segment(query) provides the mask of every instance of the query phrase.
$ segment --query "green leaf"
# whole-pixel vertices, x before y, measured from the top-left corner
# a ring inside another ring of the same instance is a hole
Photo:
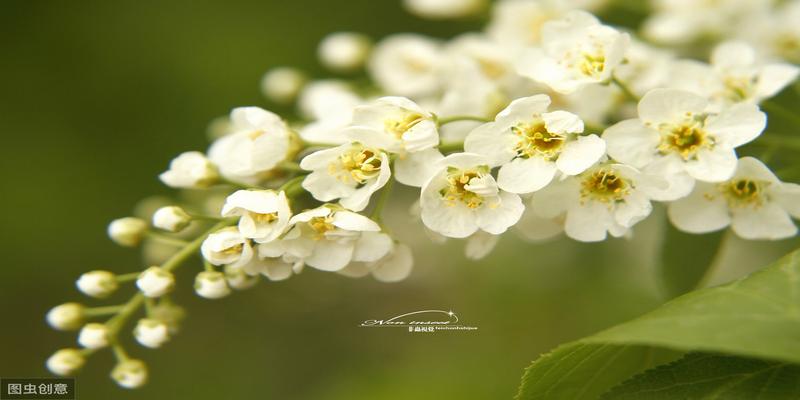
[[[666,294],[670,298],[689,292],[695,288],[711,267],[725,234],[721,232],[702,235],[689,234],[679,231],[670,224],[666,223],[663,242],[661,248],[660,279]]]
[[[645,372],[618,386],[602,397],[605,400],[624,400],[645,399],[652,400],[693,399],[701,400],[706,399],[800,399],[800,366],[778,362],[758,360],[739,357],[695,353],[690,354],[675,362]]]
[[[560,347],[532,363],[526,370],[517,399],[595,399],[612,387],[633,375],[667,359],[671,350],[679,353],[703,351],[792,363],[800,363],[800,252],[795,251],[773,265],[742,279],[723,286],[696,291],[677,298],[641,317],[572,343]]]

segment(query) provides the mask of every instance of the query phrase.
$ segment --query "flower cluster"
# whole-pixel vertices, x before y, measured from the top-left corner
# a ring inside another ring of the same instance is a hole
[[[704,233],[727,228],[746,239],[782,239],[798,234],[792,218],[800,218],[800,185],[782,182],[761,160],[738,156],[737,149],[764,136],[768,116],[759,107],[798,77],[796,46],[800,33],[780,10],[750,2],[656,1],[657,10],[643,26],[644,38],[684,43],[712,28],[722,39],[707,61],[682,58],[601,21],[588,11],[603,8],[605,1],[502,0],[495,4],[486,31],[466,33],[447,42],[415,34],[395,34],[373,44],[368,37],[355,33],[336,33],[322,40],[318,53],[323,64],[335,71],[366,70],[374,84],[367,88],[337,79],[309,81],[302,72],[286,67],[269,71],[261,82],[265,96],[278,103],[295,103],[304,120],[290,121],[259,107],[236,108],[214,130],[217,137],[206,153],[193,151],[176,156],[159,178],[171,188],[191,190],[205,201],[197,204],[164,205],[150,214],[152,222],[130,216],[112,222],[107,229],[111,239],[122,246],[142,246],[155,262],[140,273],[117,275],[108,271],[92,271],[81,276],[76,286],[95,299],[107,297],[127,281],[135,281],[138,293],[123,305],[91,308],[73,302],[58,306],[46,316],[53,328],[79,329],[78,342],[83,348],[58,350],[46,363],[55,374],[73,374],[94,350],[111,346],[119,360],[111,375],[123,387],[138,387],[147,380],[145,363],[128,357],[117,338],[126,321],[144,307],[144,313],[131,332],[143,347],[160,347],[177,333],[182,312],[168,297],[176,284],[173,271],[192,255],[200,253],[205,267],[195,275],[194,290],[201,298],[218,299],[256,284],[260,278],[279,282],[310,268],[355,277],[370,275],[386,283],[405,279],[413,265],[412,250],[392,235],[381,218],[398,182],[419,195],[413,214],[434,238],[466,238],[468,258],[486,257],[502,234],[512,228],[524,238],[538,242],[561,234],[586,243],[633,235],[635,226],[650,215],[656,203],[664,203],[673,226],[685,232]],[[781,47],[767,51],[747,43],[749,39],[725,32],[731,21],[753,12],[745,3],[759,9],[759,15],[786,30]],[[468,15],[488,7],[482,0],[416,1],[405,2],[418,16],[446,18]],[[800,0],[781,6],[797,16]],[[88,322],[110,314],[106,322]]]

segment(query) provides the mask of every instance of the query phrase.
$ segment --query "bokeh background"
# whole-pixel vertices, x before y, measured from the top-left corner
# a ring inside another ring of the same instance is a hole
[[[327,33],[338,30],[357,30],[378,38],[394,32],[414,31],[445,38],[480,25],[480,21],[430,23],[406,14],[397,0],[122,1],[84,0],[80,1],[4,1],[0,18],[0,170],[2,175],[0,255],[0,377],[48,376],[43,362],[56,349],[75,345],[75,334],[51,331],[43,320],[51,306],[67,301],[92,302],[78,294],[73,281],[85,270],[135,271],[143,267],[139,253],[114,246],[104,235],[108,220],[130,214],[139,199],[151,194],[172,195],[156,178],[173,156],[185,150],[205,150],[207,122],[236,106],[255,105],[276,109],[262,98],[257,83],[265,70],[278,65],[298,66],[317,78],[327,74],[315,61],[315,44]],[[159,351],[129,344],[129,352],[149,363],[152,382],[137,392],[120,389],[108,376],[114,360],[108,351],[95,355],[76,379],[80,399],[209,399],[232,398],[297,399],[508,399],[515,393],[523,368],[548,349],[644,313],[664,301],[655,270],[663,213],[637,228],[635,239],[588,245],[563,240],[533,246],[507,234],[494,253],[480,263],[466,260],[460,243],[432,245],[406,215],[413,193],[407,191],[391,201],[389,223],[416,249],[416,269],[408,281],[383,285],[368,278],[357,280],[311,270],[282,283],[266,283],[217,302],[193,296],[190,282],[201,264],[196,260],[180,269],[177,299],[189,312],[181,333]],[[478,331],[411,335],[403,330],[356,328],[362,320],[388,317],[421,309],[451,309]],[[727,280],[768,263],[798,244],[796,239],[775,243],[731,242],[717,281]],[[635,16],[616,11],[608,16],[615,23],[635,23]]]

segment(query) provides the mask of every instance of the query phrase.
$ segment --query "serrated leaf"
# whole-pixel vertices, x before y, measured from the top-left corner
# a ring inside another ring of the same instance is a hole
[[[742,279],[723,286],[696,291],[677,298],[641,317],[572,343],[563,346],[537,360],[526,370],[517,399],[596,399],[603,393],[628,377],[647,368],[646,363],[636,364],[635,359],[642,359],[646,351],[673,350],[680,353],[700,351],[719,353],[791,363],[800,363],[800,252],[796,251],[769,267]]]
[[[660,276],[664,291],[670,298],[686,293],[694,289],[713,263],[724,234],[722,231],[703,235],[690,234],[679,231],[667,222],[665,229],[663,242],[661,247]]]
[[[704,400],[740,399],[787,400],[800,398],[800,366],[785,363],[729,356],[695,353],[690,354],[675,362],[649,370],[616,387],[601,398],[605,400],[633,400],[637,399],[660,400],[685,399]]]

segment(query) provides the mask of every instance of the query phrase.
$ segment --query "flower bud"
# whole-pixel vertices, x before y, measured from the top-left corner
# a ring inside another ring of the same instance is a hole
[[[148,372],[145,363],[140,360],[133,359],[129,359],[120,362],[115,366],[111,373],[111,377],[122,387],[131,389],[140,387],[147,382]]]
[[[171,232],[179,232],[188,226],[191,221],[191,216],[179,206],[168,206],[160,208],[153,214],[152,223],[157,228]]]
[[[436,19],[460,18],[476,14],[482,10],[487,4],[487,0],[404,0],[404,6],[411,13],[423,18]]]
[[[145,296],[153,298],[161,296],[171,291],[174,287],[175,280],[173,275],[169,272],[157,266],[152,266],[141,273],[136,281],[136,285]]]
[[[287,103],[291,102],[295,99],[302,88],[305,84],[306,80],[305,76],[299,71],[295,69],[286,67],[279,67],[271,70],[265,73],[261,81],[261,89],[263,94],[272,101],[279,103]]]
[[[88,323],[81,330],[78,337],[78,343],[85,348],[93,349],[97,349],[105,347],[108,345],[108,330],[105,324],[98,323]]]
[[[165,301],[161,301],[151,309],[151,314],[152,318],[162,322],[167,326],[170,334],[176,334],[179,330],[180,324],[186,314],[183,308],[170,302]]]
[[[134,336],[138,342],[144,346],[151,348],[157,348],[169,340],[169,330],[167,325],[163,322],[156,319],[144,318],[139,320],[134,330]]]
[[[78,371],[85,363],[85,358],[80,350],[69,348],[67,349],[61,349],[57,351],[46,361],[46,365],[49,370],[56,375],[65,376],[72,375]]]
[[[118,289],[118,283],[115,276],[112,272],[100,270],[96,270],[82,274],[76,282],[76,285],[81,292],[89,296],[97,298],[104,298],[108,296]]]
[[[210,299],[216,299],[224,297],[230,294],[230,290],[227,284],[224,273],[215,271],[203,271],[196,276],[194,288],[197,294],[202,297]]]
[[[347,32],[337,32],[327,35],[320,43],[318,49],[318,56],[322,64],[331,69],[345,71],[352,70],[362,67],[369,54],[371,46],[371,42],[369,38],[363,34]]]
[[[147,228],[147,223],[141,219],[133,217],[127,217],[114,220],[108,225],[108,235],[113,241],[122,246],[129,247],[133,247],[139,244],[143,237]]]
[[[203,153],[195,151],[183,153],[171,161],[168,170],[159,175],[159,179],[168,186],[175,188],[203,188],[208,187],[216,183],[220,177],[216,167]]]
[[[228,265],[225,268],[225,275],[228,285],[232,288],[238,290],[244,290],[252,287],[259,282],[259,275],[250,276],[246,273],[243,268],[238,268]]]
[[[85,308],[83,305],[76,303],[66,303],[53,308],[47,313],[46,320],[53,328],[60,330],[75,330],[83,326],[85,314],[84,312]]]

